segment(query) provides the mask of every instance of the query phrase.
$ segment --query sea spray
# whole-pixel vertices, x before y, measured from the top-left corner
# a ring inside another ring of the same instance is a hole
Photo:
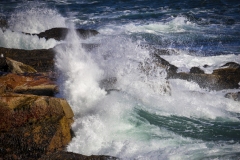
[[[227,136],[228,129],[223,125],[219,133],[210,134],[212,129],[211,124],[216,124],[221,125],[226,122],[232,125],[238,124],[239,120],[233,112],[239,112],[238,103],[231,100],[222,99],[223,95],[200,88],[196,83],[179,80],[166,80],[166,74],[162,68],[157,69],[152,63],[148,74],[141,69],[141,64],[146,65],[146,60],[150,58],[148,50],[144,48],[140,47],[139,43],[131,40],[131,38],[124,36],[110,36],[100,35],[92,39],[95,42],[99,42],[100,46],[87,53],[79,44],[82,40],[73,32],[70,32],[70,39],[66,40],[66,45],[59,46],[57,50],[57,67],[64,73],[63,88],[64,94],[72,106],[75,112],[75,121],[72,127],[76,135],[66,149],[70,151],[89,155],[94,154],[105,154],[119,157],[125,159],[144,159],[148,158],[155,159],[181,159],[188,158],[193,159],[198,158],[215,156],[213,151],[216,150],[219,156],[224,157],[230,146],[232,155],[238,150],[238,144],[229,145],[222,142],[222,146],[215,146],[215,142],[205,142],[208,136],[211,139],[225,134],[226,140],[232,138]],[[115,89],[106,94],[100,84],[100,81],[110,77],[115,77],[117,81],[113,86]],[[238,133],[233,130],[232,134],[234,141],[238,141]],[[170,86],[169,94],[165,94],[165,90],[160,86]],[[87,80],[79,76],[82,71],[83,75],[87,70]],[[80,91],[80,86],[86,86],[86,91]],[[92,92],[92,86],[100,92]],[[89,93],[97,99],[89,98]],[[214,97],[217,101],[211,101]],[[199,139],[199,135],[203,136]],[[219,155],[220,152],[224,154]]]
[[[9,28],[5,29],[4,30],[0,28],[0,47],[13,48],[30,50],[35,49],[47,49],[52,48],[56,45],[62,43],[52,39],[47,40],[44,38],[40,38],[36,35],[26,34],[24,33],[39,33],[51,28],[58,27],[66,27],[66,18],[59,14],[57,10],[49,8],[45,3],[38,2],[38,1],[32,2],[25,2],[17,5],[16,9],[10,14],[8,20],[8,24]]]
[[[30,2],[26,2],[19,4],[18,3],[17,9],[10,15],[10,19],[8,21],[9,28],[14,31],[16,31],[28,33],[39,33],[51,28],[58,27],[65,27],[67,26],[65,22],[66,18],[61,15],[57,10],[49,8],[45,3],[34,1],[33,2],[29,1]]]
[[[66,40],[56,47],[56,67],[62,73],[59,80],[60,92],[70,103],[75,113],[75,121],[72,127],[76,135],[68,146],[66,150],[84,154],[105,154],[127,159],[174,159],[238,159],[240,147],[239,132],[239,103],[223,96],[229,92],[239,92],[239,89],[229,90],[213,91],[199,87],[197,83],[176,79],[165,80],[166,74],[162,68],[154,69],[155,65],[150,63],[149,67],[155,70],[150,69],[148,74],[142,70],[142,66],[147,66],[146,60],[150,58],[148,49],[140,47],[142,43],[153,45],[160,49],[165,48],[175,49],[176,55],[161,56],[184,71],[189,71],[190,67],[197,65],[209,73],[214,69],[219,67],[225,63],[233,61],[239,63],[239,6],[235,1],[234,5],[227,6],[220,1],[211,1],[191,3],[154,1],[150,3],[144,0],[127,2],[94,1],[91,5],[85,5],[90,2],[68,1],[46,1],[55,6],[51,8],[25,7],[20,7],[26,3],[18,4],[15,15],[11,16],[10,25],[12,30],[36,33],[55,27],[66,27],[65,18],[59,14],[55,8],[63,10],[63,7],[69,7],[68,12],[74,12],[75,23],[84,22],[84,27],[98,29],[101,35],[85,40],[80,40],[72,30]],[[88,52],[81,48],[80,43],[96,43],[98,47]],[[101,83],[108,79],[115,80],[109,90]],[[205,56],[209,54],[213,57],[196,57],[196,55]],[[163,86],[170,88],[166,94]],[[13,43],[27,43],[27,41],[17,41]],[[14,40],[9,38],[5,45]],[[33,37],[32,41],[37,43],[37,38]],[[206,63],[210,68],[202,68]],[[221,54],[229,54],[226,56],[215,56]],[[226,20],[229,25],[222,24]],[[12,34],[6,32],[3,36]],[[39,4],[45,4],[42,0]]]
[[[84,114],[88,107],[90,107],[94,104],[101,98],[105,96],[106,92],[99,87],[99,82],[103,73],[103,71],[99,69],[95,62],[91,58],[91,56],[87,54],[81,45],[81,40],[74,29],[72,28],[69,32],[67,36],[64,44],[60,45],[55,48],[56,52],[56,66],[61,72],[64,80],[63,82],[63,93],[66,97],[71,105],[76,114],[77,113]]]
[[[0,42],[0,46],[2,47],[9,48],[24,49],[28,50],[39,49],[47,49],[52,48],[58,44],[62,43],[52,39],[47,40],[44,38],[40,38],[36,35],[27,35],[23,33],[19,32],[14,32],[8,29],[4,31],[0,29],[0,38],[1,36]]]

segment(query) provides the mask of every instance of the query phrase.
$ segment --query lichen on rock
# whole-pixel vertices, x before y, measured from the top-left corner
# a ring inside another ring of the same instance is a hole
[[[0,157],[8,158],[14,155],[19,158],[28,159],[40,158],[42,155],[53,152],[57,150],[62,150],[71,140],[71,124],[73,121],[73,113],[71,108],[65,99],[44,96],[28,95],[10,93],[8,94],[2,94],[0,97],[0,122],[1,120],[0,129]]]

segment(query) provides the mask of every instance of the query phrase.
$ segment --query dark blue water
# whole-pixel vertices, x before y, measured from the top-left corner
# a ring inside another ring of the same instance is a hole
[[[110,24],[121,25],[131,23],[136,23],[139,25],[144,24],[148,24],[152,22],[169,22],[174,17],[182,17],[186,18],[185,20],[195,24],[197,28],[186,28],[185,33],[180,33],[172,32],[167,35],[172,38],[167,40],[157,37],[153,34],[139,33],[145,39],[152,44],[160,45],[167,48],[170,44],[172,39],[175,41],[171,47],[186,48],[190,43],[193,50],[197,50],[201,49],[203,55],[227,54],[231,53],[235,54],[239,54],[240,50],[239,46],[240,42],[239,40],[240,32],[240,2],[236,0],[234,1],[213,0],[207,1],[198,0],[194,1],[161,1],[155,0],[151,1],[145,0],[113,1],[105,1],[78,1],[75,3],[71,1],[66,1],[72,4],[67,5],[60,3],[56,4],[52,2],[62,13],[66,13],[66,9],[68,9],[75,13],[75,16],[79,19],[89,21],[85,24],[79,23],[75,24],[79,27],[92,28],[100,28],[104,25]]]
[[[106,25],[122,25],[132,23],[139,25],[152,23],[153,22],[161,22],[166,23],[170,21],[175,17],[184,17],[186,22],[187,21],[194,24],[194,27],[189,27],[185,26],[185,31],[180,33],[174,31],[167,34],[168,40],[150,33],[139,33],[133,36],[140,36],[148,42],[154,45],[161,45],[161,47],[169,47],[185,49],[191,45],[191,50],[196,52],[200,50],[202,55],[212,55],[229,54],[231,53],[236,54],[240,54],[240,39],[239,41],[240,33],[240,2],[236,0],[235,1],[213,0],[205,1],[201,0],[189,1],[186,0],[182,1],[165,1],[151,0],[153,1],[143,0],[114,1],[104,0],[99,1],[91,0],[69,0],[59,1],[55,0],[53,1],[36,1],[40,4],[47,3],[49,7],[56,8],[64,17],[71,17],[79,20],[75,23],[77,27],[84,28],[98,29]],[[1,1],[0,7],[3,13],[6,17],[18,6],[28,6],[28,3],[32,3],[32,1]]]

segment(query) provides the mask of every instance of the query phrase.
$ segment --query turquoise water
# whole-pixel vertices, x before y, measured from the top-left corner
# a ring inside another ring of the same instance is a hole
[[[188,72],[191,67],[198,66],[207,73],[211,73],[215,69],[228,62],[240,63],[240,2],[236,1],[213,0],[209,1],[169,1],[123,0],[119,1],[69,0],[34,1],[12,1],[0,1],[0,17],[7,19],[9,24],[9,29],[0,29],[0,47],[30,49],[51,48],[55,46],[56,56],[56,68],[62,73],[58,81],[60,88],[60,96],[66,98],[72,107],[75,114],[75,121],[72,127],[76,135],[67,147],[68,151],[89,155],[94,154],[102,154],[114,156],[124,159],[213,159],[240,159],[240,103],[231,99],[223,97],[227,92],[239,92],[239,88],[216,91],[205,88],[200,88],[197,83],[176,79],[166,79],[166,72],[163,68],[154,69],[156,64],[151,64],[152,70],[147,74],[140,69],[139,64],[144,64],[153,48],[168,50],[170,54],[161,56],[178,67],[180,71]],[[38,33],[54,27],[60,27],[94,29],[98,30],[100,34],[86,40],[80,39],[76,33],[72,30],[64,41],[40,39],[36,36],[25,35],[21,32]],[[91,50],[85,50],[80,43],[92,43],[101,45]],[[108,86],[102,85],[102,81],[113,77],[117,80],[115,84]],[[211,67],[204,68],[205,63]],[[105,92],[108,88],[111,92]]]

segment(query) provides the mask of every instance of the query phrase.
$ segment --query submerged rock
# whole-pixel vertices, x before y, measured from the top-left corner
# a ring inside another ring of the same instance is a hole
[[[204,74],[204,71],[202,70],[198,67],[193,67],[190,69],[190,73],[199,74]]]
[[[157,48],[156,46],[148,44],[140,44],[139,47],[141,47],[143,49],[147,49],[150,53],[151,54],[155,54],[160,56],[161,55],[168,55],[177,54],[176,50],[175,49],[167,48]]]
[[[4,29],[8,28],[8,25],[7,20],[0,18],[0,28]]]
[[[59,41],[62,40],[64,40],[70,29],[66,28],[54,28],[47,30],[38,34],[34,34],[32,35],[36,35],[40,38],[44,38],[48,40],[48,39],[52,38]],[[95,30],[78,29],[76,29],[77,34],[82,38],[85,39],[89,37],[97,35],[99,33]]]
[[[68,104],[64,99],[42,96],[31,95],[13,94],[2,94],[0,98],[0,157],[4,159],[35,159],[39,158],[43,155],[49,153],[55,152],[57,150],[62,150],[70,142],[71,138],[71,131],[70,133],[71,124],[73,121],[73,113],[70,106]]]
[[[166,69],[167,74],[168,74],[167,76],[168,78],[177,73],[177,69],[179,68],[171,64],[167,61],[159,56],[160,55],[154,54],[152,56],[153,60],[152,62],[156,64],[157,67],[160,67]]]
[[[100,46],[100,44],[93,44],[85,43],[80,44],[82,45],[82,46],[85,50],[90,51]]]
[[[161,55],[168,55],[177,54],[177,52],[173,49],[161,49],[153,47],[150,51],[152,53],[160,56]]]
[[[236,101],[240,101],[240,92],[236,92],[238,93],[228,93],[224,96],[227,98],[228,98],[232,99]]]
[[[111,90],[115,89],[115,85],[114,87],[115,83],[116,85],[117,79],[116,77],[109,77],[111,78],[103,79],[100,83],[100,87],[106,90]]]

